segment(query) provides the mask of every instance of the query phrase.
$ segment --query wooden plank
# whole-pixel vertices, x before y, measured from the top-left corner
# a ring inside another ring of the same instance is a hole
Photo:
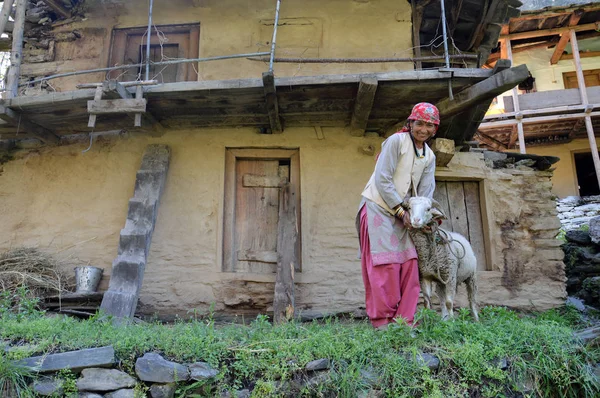
[[[0,119],[1,119],[34,136],[47,144],[57,144],[60,142],[60,138],[55,133],[48,129],[30,121],[24,116],[7,107],[0,105]]]
[[[249,174],[245,174],[243,177],[243,187],[248,187],[271,188],[280,188],[288,181],[288,177],[274,176],[257,175]]]
[[[95,88],[94,101],[100,101],[103,95],[103,86],[99,86]],[[97,116],[94,114],[90,115],[89,114],[88,123],[88,127],[93,128],[95,128],[96,124]]]
[[[18,96],[18,88],[20,75],[20,71],[22,59],[23,41],[25,22],[25,17],[28,1],[26,0],[17,0],[14,21],[14,27],[10,59],[10,64],[7,75],[6,92],[7,97],[13,98]]]
[[[450,213],[450,209],[448,200],[447,183],[446,181],[436,181],[436,188],[434,192],[433,198],[439,203],[446,218],[441,225],[442,228],[452,231],[453,230],[452,219]]]
[[[237,261],[248,261],[268,263],[277,263],[277,251],[265,251],[243,250],[238,250]]]
[[[501,35],[499,39],[507,39],[514,40],[523,39],[556,35],[574,30],[577,32],[583,31],[594,30],[600,30],[600,22],[594,22],[570,27],[564,27],[548,29],[531,31],[525,32],[513,33],[506,35]]]
[[[455,95],[453,100],[446,98],[440,101],[436,105],[440,112],[440,118],[456,115],[473,106],[492,99],[498,95],[517,85],[528,77],[529,71],[526,65],[520,65],[516,67],[504,70],[481,82],[477,83]]]
[[[274,76],[273,72],[263,72],[263,83],[265,98],[266,107],[270,122],[271,129],[272,133],[279,133],[283,132],[282,122],[279,113],[279,108],[275,85]]]
[[[129,99],[99,100],[88,101],[88,111],[91,115],[122,113],[141,113],[146,112],[146,106],[147,100],[142,98],[143,99]]]
[[[237,261],[234,257],[235,249],[235,232],[234,223],[236,191],[236,158],[234,153],[230,150],[226,150],[225,155],[225,173],[223,219],[223,249],[222,268],[224,272],[234,272]]]
[[[450,216],[452,220],[453,231],[459,233],[468,238],[469,234],[469,229],[467,217],[467,212],[465,202],[463,182],[447,182],[448,201],[450,209]]]
[[[376,79],[371,77],[364,77],[360,81],[350,125],[350,132],[352,136],[363,136],[365,132],[371,112],[377,89],[378,83]]]
[[[296,265],[296,243],[297,237],[295,192],[291,183],[287,183],[281,190],[279,208],[279,221],[277,243],[277,268],[273,306],[273,315],[274,323],[281,323],[294,318],[295,302],[294,273]]]
[[[579,55],[580,58],[596,57],[600,57],[600,51],[595,51],[581,52],[580,50]],[[574,58],[573,54],[565,54],[563,53],[560,58],[560,60],[570,60]]]
[[[465,181],[463,184],[464,188],[464,192],[469,232],[467,237],[473,248],[477,259],[477,271],[484,271],[487,269],[484,238],[479,192],[479,183],[474,181]]]
[[[133,95],[126,89],[126,87],[116,80],[109,80],[102,83],[103,91],[106,93],[113,92],[111,93],[116,93],[123,99],[132,99]]]
[[[279,207],[279,188],[243,187],[243,176],[247,174],[260,175],[278,177],[279,160],[253,159],[236,159],[236,180],[235,217],[234,221],[235,229],[235,243],[234,252],[243,251],[260,252],[277,250],[277,231]],[[236,271],[243,270],[249,272],[273,272],[275,267],[265,268],[261,265],[250,261],[242,262],[236,261]]]
[[[555,48],[550,61],[551,65],[558,63],[570,39],[570,35],[566,32],[562,33],[560,39]],[[567,26],[573,26],[577,25],[584,12],[583,10],[575,10],[571,15]]]
[[[134,117],[134,127],[141,127],[142,121],[142,113],[136,113]],[[135,91],[135,98],[138,99],[142,99],[143,97],[143,90],[142,86],[136,86]]]

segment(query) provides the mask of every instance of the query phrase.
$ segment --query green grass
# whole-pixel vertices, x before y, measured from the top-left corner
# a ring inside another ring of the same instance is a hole
[[[154,324],[115,326],[99,317],[84,321],[66,317],[46,317],[40,314],[24,317],[6,316],[1,319],[0,339],[33,345],[40,354],[111,345],[115,348],[122,369],[134,375],[135,360],[146,352],[155,351],[172,360],[183,363],[205,361],[221,371],[215,380],[178,386],[178,395],[214,397],[224,390],[250,388],[254,397],[301,396],[327,396],[352,397],[370,389],[379,390],[383,397],[465,397],[470,396],[509,397],[522,390],[525,396],[600,397],[600,386],[592,373],[592,366],[600,361],[600,350],[587,349],[573,339],[573,328],[582,327],[580,317],[570,308],[526,315],[516,313],[504,308],[486,307],[481,310],[481,323],[472,323],[468,311],[460,310],[455,320],[444,322],[432,311],[422,310],[418,312],[419,326],[413,330],[405,325],[397,324],[385,331],[376,331],[365,321],[333,318],[309,323],[290,323],[274,327],[265,316],[259,316],[249,325],[216,325],[211,319],[182,321],[170,325]],[[310,386],[297,383],[307,362],[326,357],[333,362],[327,379]],[[419,351],[436,355],[441,361],[440,370],[433,372],[411,360]],[[14,370],[7,368],[4,356],[0,366],[0,381],[9,378]],[[501,370],[498,362],[507,359],[508,369]]]

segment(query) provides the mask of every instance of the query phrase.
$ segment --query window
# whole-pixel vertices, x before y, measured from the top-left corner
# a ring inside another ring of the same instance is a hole
[[[181,58],[199,58],[199,24],[186,24],[184,25],[176,25],[154,26],[150,40],[150,60],[154,62],[166,61]],[[146,35],[147,27],[113,29],[109,59],[109,67],[118,65],[144,63],[146,59]],[[182,64],[150,66],[150,79],[157,80],[162,83],[185,81],[196,81],[198,77],[195,63],[180,63]],[[112,79],[117,79],[121,81],[127,81],[138,80],[138,76],[143,80],[145,76],[145,67],[113,71],[108,75]]]
[[[223,272],[276,273],[277,267],[280,212],[281,200],[291,200],[296,210],[296,225],[298,233],[296,239],[296,258],[295,271],[301,271],[300,180],[299,153],[297,149],[227,149],[226,153],[223,256]],[[289,182],[295,194],[288,197],[281,195],[282,185]]]
[[[583,70],[584,80],[586,87],[600,86],[600,69],[595,69],[591,70]],[[563,77],[564,85],[565,89],[575,88],[579,87],[577,79],[576,72],[574,71],[572,72],[564,72]]]

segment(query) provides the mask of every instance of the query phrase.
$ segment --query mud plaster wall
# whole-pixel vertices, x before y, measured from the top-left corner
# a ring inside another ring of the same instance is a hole
[[[557,156],[561,160],[552,167],[556,167],[553,178],[553,191],[558,197],[563,198],[567,196],[579,196],[579,191],[573,154],[577,153],[590,153],[590,145],[588,139],[576,139],[566,144],[550,146],[543,146],[528,148],[529,153],[540,155]]]
[[[372,171],[374,159],[358,152],[367,143],[379,147],[381,139],[349,137],[344,129],[324,128],[325,139],[319,140],[313,128],[294,128],[281,135],[261,135],[249,129],[220,129],[170,132],[160,138],[133,136],[100,139],[83,155],[88,142],[17,153],[17,159],[3,165],[0,182],[0,250],[23,245],[39,246],[77,263],[103,267],[106,271],[100,289],[106,289],[112,262],[116,255],[119,233],[124,224],[129,200],[143,151],[149,143],[165,143],[172,148],[171,164],[160,206],[142,290],[139,310],[147,314],[184,315],[195,308],[202,314],[215,302],[215,311],[231,314],[251,314],[269,309],[272,300],[274,275],[221,273],[221,259],[225,147],[278,147],[299,148],[301,171],[303,270],[297,274],[297,308],[307,314],[354,310],[363,307],[363,291],[354,221],[360,193]],[[490,247],[490,270],[480,274],[480,297],[481,303],[543,309],[560,304],[564,294],[564,277],[561,252],[554,237],[559,226],[550,192],[550,173],[514,170],[497,171],[486,168],[480,154],[457,154],[450,167],[437,169],[439,179],[480,179],[484,182]]]
[[[410,3],[382,0],[375,2],[359,2],[344,0],[319,1],[315,0],[289,0],[282,3],[280,13],[281,23],[278,33],[277,57],[412,57]],[[270,51],[270,43],[276,2],[268,0],[250,1],[235,0],[203,2],[204,6],[195,8],[189,0],[154,2],[153,19],[154,25],[200,23],[199,57],[208,57],[232,54]],[[54,33],[77,31],[83,36],[75,41],[58,43],[54,62],[23,65],[22,74],[31,76],[96,68],[107,66],[112,29],[147,26],[147,1],[136,0],[125,2],[88,1],[84,20],[55,27]],[[381,64],[276,64],[275,73],[278,77],[412,70],[412,63],[385,63]],[[268,64],[244,59],[233,59],[198,64],[199,80],[215,80],[260,77],[263,72],[268,70]],[[58,91],[73,90],[78,83],[103,81],[104,73],[98,73],[51,80],[52,87]]]

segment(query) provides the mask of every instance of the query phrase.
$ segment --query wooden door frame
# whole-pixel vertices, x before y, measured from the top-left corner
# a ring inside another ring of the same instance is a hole
[[[236,202],[236,160],[241,159],[270,160],[290,160],[290,181],[296,190],[296,211],[297,239],[296,243],[297,259],[298,264],[296,271],[301,271],[302,263],[301,220],[301,197],[300,174],[300,161],[298,148],[262,148],[225,148],[225,165],[224,172],[225,176],[224,189],[223,222],[223,235],[222,248],[221,271],[235,273],[234,264],[234,250],[232,250],[233,244],[235,240],[235,232],[233,218],[235,216]]]
[[[489,202],[488,183],[485,178],[469,177],[462,175],[453,176],[449,175],[442,176],[436,176],[436,181],[445,182],[479,182],[479,194],[480,208],[482,223],[483,237],[485,253],[486,266],[485,270],[479,272],[493,271],[496,258],[495,252],[492,249],[490,220],[493,220],[492,210],[488,204]]]

